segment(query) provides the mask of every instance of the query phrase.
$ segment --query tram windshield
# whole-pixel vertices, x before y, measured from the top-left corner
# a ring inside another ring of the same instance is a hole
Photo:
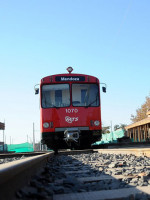
[[[53,84],[49,85],[43,85],[42,88],[42,107],[45,108],[62,107],[66,107],[70,106],[70,93],[69,84]]]
[[[70,89],[69,84],[52,84],[48,85],[43,85],[42,88],[42,107],[45,108],[53,108],[66,107],[70,106]],[[72,86],[72,105],[76,107],[92,107],[99,106],[99,88],[97,84],[77,84],[73,83]]]
[[[99,89],[97,84],[72,84],[72,105],[75,106],[92,107],[99,106]]]

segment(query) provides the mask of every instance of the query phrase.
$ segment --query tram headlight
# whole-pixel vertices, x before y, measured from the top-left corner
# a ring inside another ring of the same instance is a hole
[[[73,69],[71,66],[67,68],[67,70],[70,74],[73,70]]]
[[[100,124],[100,121],[96,120],[95,122],[94,120],[94,125],[97,126],[101,125]]]
[[[43,123],[43,127],[46,128],[50,127],[49,126],[49,124],[50,123],[47,122]]]

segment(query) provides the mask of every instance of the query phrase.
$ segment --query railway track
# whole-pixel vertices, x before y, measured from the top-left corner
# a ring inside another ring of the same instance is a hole
[[[34,167],[31,163],[31,161],[27,161],[26,165],[26,174],[29,174],[29,168],[31,167],[33,172],[35,170],[35,166],[39,172],[34,178],[31,178],[29,184],[21,189],[17,190],[15,197],[9,195],[9,198],[3,198],[6,199],[36,199],[71,200],[69,199],[75,200],[82,199],[89,200],[114,199],[112,200],[121,199],[126,200],[141,199],[150,199],[150,149],[143,148],[145,149],[105,149],[95,150],[73,151],[60,152],[56,156],[52,153],[36,156],[45,161],[47,165],[39,171],[39,165],[34,164]],[[10,180],[6,181],[6,174],[2,176],[2,172],[0,167],[0,191],[3,187],[6,191],[10,190],[7,184],[11,182]],[[22,171],[18,172],[20,167],[17,168],[17,173],[21,177],[25,172]],[[12,183],[13,184],[19,183],[19,179],[14,182],[14,176],[11,177]],[[14,174],[16,168],[12,169],[13,173],[9,170],[9,174]],[[33,158],[41,164],[40,160]]]
[[[4,152],[5,153],[1,152],[0,155],[0,159],[9,158],[17,157],[18,158],[24,156],[25,157],[29,157],[33,156],[40,155],[44,154],[46,152],[30,152],[18,153]]]
[[[47,153],[40,155],[38,155],[31,153],[35,156],[31,156],[28,152],[28,156],[30,155],[30,157],[15,161],[6,163],[0,165],[0,198],[1,200],[5,200],[10,199],[8,200],[16,199],[16,197],[15,192],[20,188],[27,184],[33,174],[35,174],[35,172],[39,171],[42,166],[46,163],[48,158],[54,154],[52,153]],[[21,156],[24,154],[16,154],[16,156]],[[2,157],[5,158],[9,155],[8,154],[4,156]],[[11,155],[11,157],[13,156],[15,155]]]

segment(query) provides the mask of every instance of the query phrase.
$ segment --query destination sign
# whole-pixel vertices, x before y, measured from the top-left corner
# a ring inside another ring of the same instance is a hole
[[[55,76],[55,81],[85,81],[85,77],[83,76],[57,76],[56,78]]]

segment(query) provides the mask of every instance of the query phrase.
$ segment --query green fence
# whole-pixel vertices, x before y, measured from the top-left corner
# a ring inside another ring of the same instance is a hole
[[[21,144],[15,144],[7,145],[7,146],[8,151],[15,151],[16,153],[23,152],[33,152],[33,144],[27,143],[23,143]]]
[[[110,133],[108,133],[102,134],[102,138],[101,141],[99,141],[93,144],[95,145],[104,144],[113,143],[117,143],[117,139],[119,138],[123,138],[121,137],[125,136],[125,130],[123,129],[119,129]]]

